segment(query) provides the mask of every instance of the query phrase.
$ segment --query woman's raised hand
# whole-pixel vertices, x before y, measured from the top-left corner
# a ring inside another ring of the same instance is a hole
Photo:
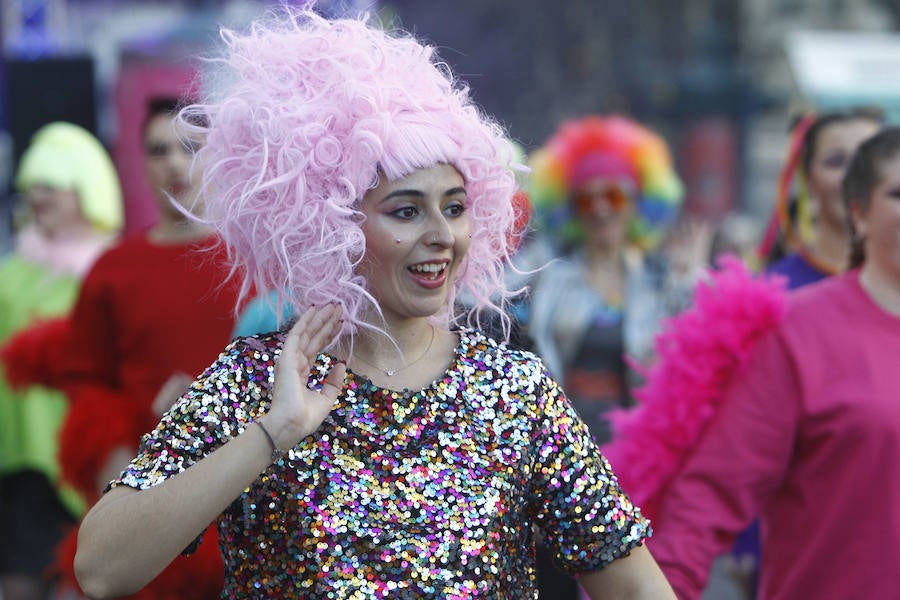
[[[271,407],[264,419],[266,428],[270,431],[278,448],[285,449],[291,448],[302,439],[315,431],[329,414],[341,390],[345,373],[344,363],[335,364],[320,392],[307,388],[307,382],[313,364],[318,354],[340,331],[342,310],[340,305],[329,304],[323,307],[312,307],[305,311],[288,333],[275,368],[274,389]]]

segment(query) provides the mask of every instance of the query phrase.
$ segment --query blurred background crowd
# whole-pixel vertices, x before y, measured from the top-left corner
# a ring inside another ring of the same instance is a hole
[[[408,0],[318,1],[318,10],[332,17],[368,11],[433,43],[488,113],[495,115],[518,143],[532,173],[521,173],[523,222],[532,221],[510,279],[531,285],[532,293],[516,304],[514,340],[541,355],[601,444],[613,437],[605,413],[632,405],[638,363],[649,364],[661,322],[687,308],[696,282],[722,252],[736,253],[755,272],[795,252],[801,263],[773,267],[789,277],[822,277],[839,271],[849,240],[845,215],[829,213],[828,197],[839,198],[840,178],[815,175],[819,159],[841,171],[859,142],[900,117],[900,79],[886,74],[900,71],[900,4],[887,0],[564,0],[551,5],[535,0],[461,0],[443,3]],[[207,231],[179,225],[182,215],[167,202],[186,193],[189,152],[177,158],[169,125],[156,127],[162,101],[189,98],[204,73],[203,61],[221,26],[241,28],[272,4],[248,0],[3,0],[0,25],[0,255],[45,261],[50,272],[65,275],[50,292],[9,258],[1,265],[0,296],[13,299],[0,317],[2,342],[38,320],[75,311],[87,336],[105,328],[103,310],[156,324],[174,312],[191,317],[168,331],[199,326],[191,308],[164,297],[153,298],[157,317],[131,308],[129,299],[152,297],[152,279],[126,285],[110,259],[95,270],[76,305],[79,284],[98,255],[117,240],[147,234],[152,247],[204,241]],[[105,451],[87,459],[98,471],[82,465],[81,480],[52,486],[61,525],[76,519],[121,464],[116,452],[152,423],[232,334],[256,332],[279,320],[259,307],[235,329],[228,309],[238,292],[231,289],[210,317],[208,353],[169,364],[140,388],[146,397],[138,425],[112,420],[121,429],[113,441],[88,440]],[[12,478],[33,470],[51,481],[60,474],[49,447],[32,465],[21,423],[41,421],[64,443],[66,399],[46,397],[40,414],[0,421],[2,511],[10,516],[17,505],[9,490],[45,483]],[[714,569],[707,599],[752,598],[759,539],[751,526],[741,551]],[[54,227],[40,197],[54,191],[77,192],[70,202],[77,242],[61,253],[71,259],[60,265],[53,246],[30,245],[33,224],[43,233]],[[130,245],[122,260],[172,280],[172,272],[150,250]],[[0,599],[33,598],[27,581],[10,580]],[[552,581],[552,567],[546,566],[544,588],[574,599],[574,584]],[[62,372],[39,382],[79,398],[85,388],[65,389]],[[153,337],[135,325],[134,332],[111,332],[126,342]],[[817,126],[811,112],[840,115]],[[154,363],[149,343],[135,360]],[[68,368],[84,376],[89,356]],[[70,130],[44,128],[61,121],[79,126]],[[173,285],[182,298],[194,280]],[[41,344],[62,334],[43,329]],[[125,368],[111,387],[122,388]],[[68,169],[43,167],[64,160]],[[532,270],[563,257],[536,275]],[[107,409],[118,400],[103,395]]]

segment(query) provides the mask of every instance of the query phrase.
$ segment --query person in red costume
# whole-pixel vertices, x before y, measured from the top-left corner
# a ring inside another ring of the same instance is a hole
[[[656,510],[653,553],[681,599],[699,598],[710,563],[756,515],[761,515],[763,560],[759,597],[765,600],[802,598],[831,599],[893,598],[900,596],[900,579],[894,564],[900,548],[897,526],[900,486],[900,377],[895,358],[900,339],[900,128],[891,126],[863,143],[853,157],[842,184],[853,228],[854,244],[850,271],[796,291],[789,297],[786,312],[753,346],[745,369],[738,374],[686,460],[663,492]]]
[[[70,320],[67,347],[61,368],[64,385],[73,406],[64,424],[60,448],[63,477],[95,499],[134,454],[141,436],[152,429],[163,414],[230,339],[241,283],[239,277],[231,277],[224,249],[206,227],[185,214],[202,208],[190,202],[196,196],[188,176],[194,150],[179,137],[173,117],[178,103],[173,99],[151,99],[144,129],[145,170],[160,200],[160,222],[145,232],[126,240],[101,256],[88,274]],[[150,598],[217,598],[222,587],[222,568],[214,531],[210,531],[194,556],[180,559],[136,596]],[[65,570],[70,576],[75,543],[72,535],[62,552]]]

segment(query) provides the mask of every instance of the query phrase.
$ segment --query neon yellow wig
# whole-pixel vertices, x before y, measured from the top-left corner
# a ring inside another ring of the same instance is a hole
[[[120,230],[123,224],[123,211],[121,191],[117,174],[111,159],[103,146],[91,133],[79,126],[65,122],[55,122],[44,126],[35,133],[21,159],[15,182],[16,188],[23,193],[35,185],[45,185],[53,188],[74,191],[78,194],[83,215],[98,230],[112,232]]]

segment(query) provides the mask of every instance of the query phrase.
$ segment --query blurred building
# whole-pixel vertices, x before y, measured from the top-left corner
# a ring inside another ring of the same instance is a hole
[[[737,209],[765,216],[771,207],[777,173],[784,154],[790,113],[808,102],[787,51],[793,32],[840,31],[894,33],[898,23],[898,3],[888,0],[582,0],[560,0],[550,5],[540,0],[459,0],[451,3],[410,0],[318,0],[318,5],[330,15],[371,10],[388,24],[397,23],[437,45],[442,57],[472,86],[475,99],[500,120],[527,150],[539,145],[563,119],[590,113],[622,112],[644,121],[668,138],[688,189],[687,210],[715,216]],[[151,88],[139,69],[186,69],[217,40],[217,25],[242,26],[276,0],[3,0],[0,14],[4,61],[0,76],[0,160],[0,186],[5,191],[18,149],[31,133],[11,108],[21,105],[50,118],[78,103],[91,107],[84,122],[112,147],[131,140],[124,136],[129,103]],[[86,62],[92,74],[74,76],[67,85],[62,77],[35,75],[30,84],[65,90],[42,93],[18,82],[11,90],[10,69],[38,73],[29,67],[54,61]],[[120,163],[129,177],[136,172],[133,157]],[[129,192],[130,199],[147,202],[147,190]],[[143,224],[148,214],[136,213],[131,221]],[[124,93],[144,84],[136,97]],[[0,228],[0,248],[8,228]]]
[[[740,58],[761,93],[772,100],[754,119],[754,127],[748,131],[743,194],[747,210],[759,215],[767,215],[774,199],[777,177],[785,156],[788,137],[788,125],[792,116],[803,109],[833,107],[854,102],[871,102],[882,100],[874,96],[854,97],[850,89],[844,98],[834,96],[813,98],[801,84],[804,74],[796,72],[800,64],[789,55],[791,38],[797,34],[821,32],[851,32],[855,34],[896,35],[900,19],[900,6],[892,0],[746,0],[741,3],[741,36],[744,41]]]
[[[394,10],[401,25],[425,33],[442,51],[442,56],[473,86],[476,99],[491,113],[499,115],[514,136],[529,150],[543,142],[564,119],[591,113],[625,112],[659,130],[670,141],[687,185],[689,210],[720,215],[739,204],[739,176],[744,135],[761,100],[741,63],[740,3],[717,0],[642,0],[626,3],[615,0],[565,0],[554,4],[552,11],[540,0],[460,0],[443,6],[411,0],[387,0],[384,5]]]
[[[157,198],[146,182],[140,131],[147,99],[154,96],[187,97],[197,76],[198,56],[207,55],[221,23],[239,27],[262,13],[268,2],[247,0],[219,1],[158,0],[154,2],[130,0],[2,0],[3,67],[0,74],[0,125],[6,136],[0,136],[0,152],[9,155],[0,168],[0,213],[0,249],[9,245],[14,198],[5,194],[16,162],[34,131],[49,121],[62,120],[78,123],[96,134],[108,146],[119,171],[125,197],[126,235],[153,225],[157,217]]]
[[[766,217],[774,199],[778,171],[784,156],[791,113],[812,103],[800,88],[787,53],[788,40],[793,31],[894,32],[898,25],[898,4],[889,0],[642,0],[626,3],[613,0],[561,0],[551,6],[537,0],[460,0],[445,5],[408,0],[385,0],[382,4],[392,12],[402,26],[424,34],[438,46],[446,60],[473,86],[476,98],[490,112],[497,115],[527,149],[540,144],[563,119],[592,112],[624,112],[642,120],[661,131],[671,143],[688,190],[687,209],[716,217],[735,209]]]

